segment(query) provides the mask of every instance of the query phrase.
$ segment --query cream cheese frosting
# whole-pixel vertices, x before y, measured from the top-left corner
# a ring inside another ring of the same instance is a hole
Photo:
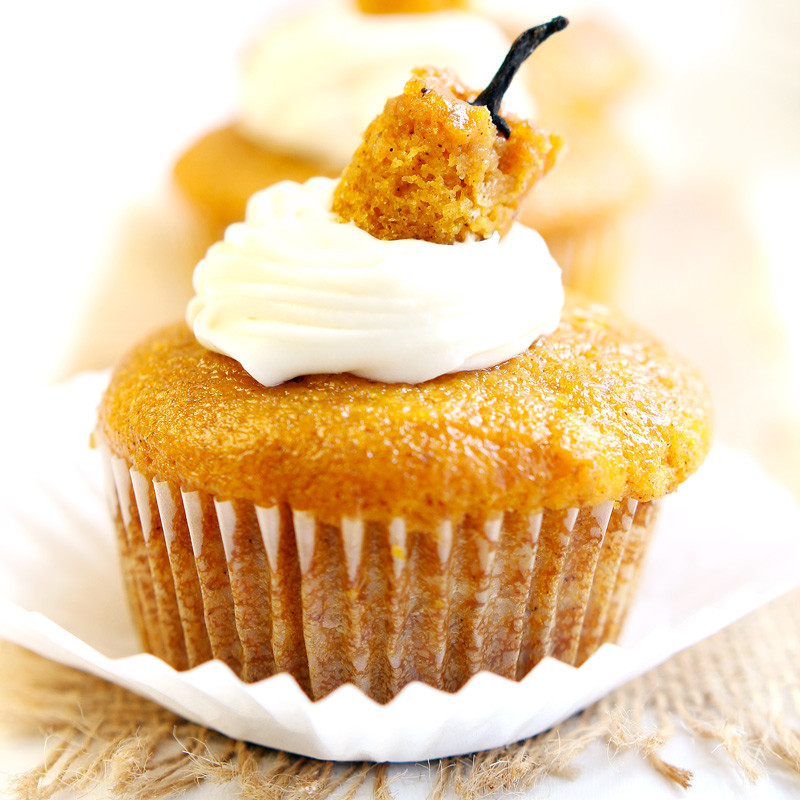
[[[349,0],[278,18],[266,31],[264,36],[246,53],[240,73],[240,128],[245,135],[258,142],[338,167],[346,165],[360,141],[364,130],[389,98],[401,92],[414,66],[450,67],[467,85],[479,90],[487,86],[508,51],[511,42],[496,23],[473,13],[452,11],[412,14],[360,14]],[[522,84],[510,87],[503,104],[522,119],[535,117],[533,101]]]
[[[447,373],[492,367],[526,350],[535,339],[557,328],[564,299],[560,270],[538,232],[516,223],[506,236],[445,246],[421,240],[379,240],[350,223],[340,223],[330,209],[336,180],[319,177],[302,184],[283,181],[257,193],[249,200],[245,222],[230,225],[222,241],[212,246],[193,274],[196,294],[187,307],[187,321],[201,345],[234,358],[259,382],[270,387],[300,375],[347,372],[382,382],[420,383]]]

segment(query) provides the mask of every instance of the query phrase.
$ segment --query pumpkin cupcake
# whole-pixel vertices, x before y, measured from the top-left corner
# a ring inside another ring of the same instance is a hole
[[[640,330],[593,302],[563,295],[559,270],[538,233],[512,220],[528,191],[554,166],[561,141],[498,108],[503,79],[478,96],[448,73],[421,68],[373,122],[342,178],[278,183],[251,198],[245,223],[233,224],[198,266],[186,321],[152,335],[118,364],[101,404],[95,439],[104,456],[131,604],[146,648],[180,669],[219,657],[247,682],[288,671],[315,700],[348,682],[384,703],[412,680],[455,692],[480,669],[518,680],[547,655],[578,665],[606,641],[614,641],[631,601],[659,501],[699,466],[709,446],[709,413],[706,389],[693,370]],[[559,28],[556,20],[532,40]]]
[[[339,176],[374,113],[407,78],[411,64],[446,64],[471,86],[486,85],[511,42],[499,25],[459,0],[337,0],[276,19],[243,58],[238,119],[206,134],[182,155],[174,169],[175,184],[197,214],[207,234],[204,247],[221,237],[227,225],[243,219],[248,196],[281,179],[303,181],[315,175]],[[547,128],[567,132],[569,141],[564,167],[531,192],[518,218],[538,230],[556,253],[568,285],[604,298],[614,294],[614,265],[619,252],[619,222],[643,195],[642,163],[609,127],[602,113],[588,117],[589,95],[596,94],[594,109],[605,108],[617,94],[620,70],[597,70],[589,57],[597,48],[585,47],[588,37],[579,25],[576,47],[558,46],[560,55],[527,65],[525,78],[512,88],[507,100],[522,118],[536,115]],[[609,77],[592,82],[576,75],[583,69]],[[543,95],[542,108],[538,111],[537,91]]]

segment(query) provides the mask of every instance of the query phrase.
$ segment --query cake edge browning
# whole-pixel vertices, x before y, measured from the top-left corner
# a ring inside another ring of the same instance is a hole
[[[115,456],[124,458],[148,478],[174,481],[184,489],[205,491],[220,499],[241,498],[265,507],[285,502],[335,525],[345,516],[387,523],[397,516],[422,529],[433,529],[445,519],[460,519],[474,508],[502,512],[591,506],[628,497],[644,502],[670,493],[700,465],[711,444],[711,410],[707,390],[695,370],[622,318],[597,303],[569,299],[557,332],[536,342],[525,353],[493,368],[446,375],[419,385],[377,383],[347,374],[306,376],[274,387],[262,387],[232,359],[203,349],[182,323],[157,333],[134,350],[117,367],[100,406],[97,431]]]

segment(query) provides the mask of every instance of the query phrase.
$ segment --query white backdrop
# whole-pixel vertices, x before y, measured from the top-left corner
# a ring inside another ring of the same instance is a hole
[[[800,219],[800,4],[795,0],[679,0],[666,4],[610,2],[581,3],[609,14],[632,34],[648,64],[648,77],[630,115],[630,126],[648,152],[657,177],[657,192],[640,219],[637,263],[621,302],[628,312],[693,357],[709,379],[717,401],[720,436],[755,453],[773,474],[800,490],[800,334],[797,226]],[[0,78],[3,123],[0,129],[0,206],[3,287],[0,332],[5,370],[16,379],[4,382],[4,392],[37,388],[82,365],[87,333],[117,342],[149,329],[176,311],[167,297],[127,310],[119,292],[104,306],[108,270],[134,217],[159,218],[172,162],[198,134],[234,115],[237,61],[247,41],[282,0],[232,0],[217,4],[156,0],[135,2],[33,0],[0,4]],[[546,792],[555,797],[673,797],[673,789],[657,782],[633,758],[623,757],[609,770],[607,753],[597,746],[582,761],[585,779],[574,785],[549,782]],[[679,736],[663,755],[698,772],[698,797],[791,797],[798,789],[778,777],[751,792],[730,772],[715,772],[716,757]],[[34,762],[42,745],[30,742],[1,744],[0,772]],[[576,3],[530,2],[542,18],[572,11]],[[146,253],[158,243],[142,241]],[[151,271],[142,280],[158,284]],[[205,796],[226,793],[208,788]]]

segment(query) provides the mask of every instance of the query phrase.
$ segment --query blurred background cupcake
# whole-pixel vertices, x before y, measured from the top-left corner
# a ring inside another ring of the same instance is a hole
[[[203,247],[222,237],[225,226],[243,218],[246,201],[252,193],[280,179],[303,180],[314,175],[338,176],[374,112],[404,82],[412,65],[449,65],[469,86],[484,88],[502,61],[513,38],[527,28],[547,20],[537,8],[520,8],[514,18],[504,13],[495,21],[496,9],[463,0],[326,0],[293,6],[263,27],[240,58],[238,107],[233,120],[204,134],[181,155],[174,168],[175,185],[194,211],[206,235],[198,244]],[[596,21],[578,21],[562,36],[568,43],[549,43],[529,61],[507,95],[508,107],[566,137],[568,144],[560,165],[545,184],[533,191],[520,219],[542,233],[561,266],[567,283],[604,299],[612,298],[623,258],[622,223],[628,211],[643,197],[646,183],[644,163],[611,117],[616,104],[630,93],[640,70],[639,59],[620,31]]]
[[[624,280],[629,253],[630,217],[648,196],[650,171],[634,131],[630,130],[624,109],[637,104],[639,92],[647,85],[647,61],[635,37],[600,8],[575,8],[568,35],[553,39],[546,51],[542,47],[537,61],[525,64],[523,75],[537,104],[537,117],[541,125],[562,134],[568,144],[557,174],[530,194],[521,219],[544,234],[552,253],[563,267],[567,283],[602,300],[614,302],[620,282]],[[518,0],[469,0],[470,9],[495,21],[512,38],[534,23],[534,14],[544,13],[545,4],[533,4]]]

